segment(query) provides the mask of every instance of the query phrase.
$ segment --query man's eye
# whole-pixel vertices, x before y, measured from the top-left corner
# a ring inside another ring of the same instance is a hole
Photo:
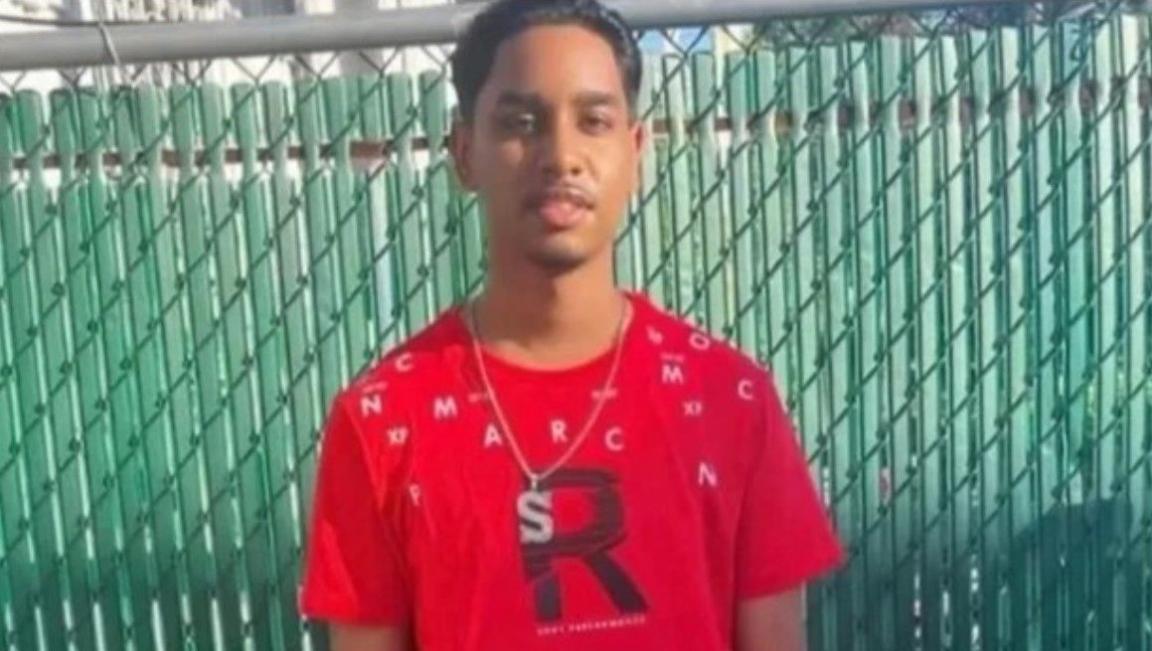
[[[612,122],[609,117],[601,115],[587,115],[584,119],[585,128],[593,132],[600,132],[608,130],[612,128]]]
[[[501,123],[502,127],[507,131],[514,133],[525,134],[532,133],[536,127],[536,120],[531,114],[516,114],[503,117]]]

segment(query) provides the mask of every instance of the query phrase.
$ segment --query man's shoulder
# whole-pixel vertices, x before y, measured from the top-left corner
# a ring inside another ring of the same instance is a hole
[[[331,431],[351,431],[356,433],[364,454],[373,468],[385,474],[404,460],[412,430],[412,396],[446,377],[458,349],[463,349],[466,340],[454,321],[455,313],[451,308],[439,314],[432,322],[390,348],[336,392],[332,399],[329,423],[337,423]]]
[[[747,450],[751,435],[754,439],[760,433],[753,425],[758,422],[774,389],[769,370],[751,355],[727,339],[714,334],[691,318],[677,315],[653,304],[643,326],[650,331],[643,333],[655,354],[654,396],[686,423],[705,415],[713,432],[712,445],[732,445],[734,450]]]
[[[410,336],[384,351],[373,363],[356,375],[340,394],[358,396],[367,393],[381,393],[388,388],[390,393],[403,392],[406,387],[419,386],[423,383],[444,377],[445,371],[460,364],[466,342],[456,307],[450,307],[442,312],[431,322]]]
[[[710,377],[722,377],[743,378],[763,375],[766,370],[759,361],[727,339],[717,335],[695,322],[691,317],[678,315],[662,307],[654,300],[644,297],[647,314],[642,335],[672,359],[694,360],[705,366]]]

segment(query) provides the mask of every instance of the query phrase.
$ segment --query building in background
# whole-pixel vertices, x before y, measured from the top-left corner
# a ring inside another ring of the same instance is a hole
[[[19,87],[46,91],[65,83],[95,86],[104,89],[123,84],[137,85],[149,83],[159,85],[207,80],[226,85],[237,81],[326,77],[403,71],[414,74],[430,69],[447,71],[448,45],[399,48],[382,48],[355,52],[319,53],[303,55],[178,62],[104,67],[97,69],[26,73],[19,76]],[[292,15],[352,14],[394,9],[444,5],[452,0],[0,0],[0,35],[66,28],[74,24],[130,22],[191,22]],[[654,54],[715,48],[718,54],[741,45],[751,28],[730,26],[725,28],[706,27],[647,31],[639,37],[643,51]],[[0,92],[16,86],[12,73],[0,73]],[[487,0],[455,0],[461,4],[478,4]]]
[[[243,81],[289,80],[293,78],[405,71],[412,73],[445,67],[448,51],[443,45],[396,50],[384,48],[361,52],[319,53],[299,56],[251,57],[241,59],[194,61],[101,67],[82,70],[32,71],[25,73],[0,73],[0,92],[10,92],[17,87],[45,92],[65,84],[94,86],[103,89],[123,84],[137,85],[141,84],[170,85],[174,83],[205,81],[227,84]],[[80,24],[132,22],[191,22],[292,15],[353,14],[363,12],[444,4],[443,0],[0,0],[0,35],[64,29]]]

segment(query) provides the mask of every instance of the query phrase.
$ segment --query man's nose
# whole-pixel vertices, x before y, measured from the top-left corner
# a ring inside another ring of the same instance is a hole
[[[541,156],[542,167],[545,175],[551,178],[562,178],[570,176],[580,176],[585,172],[583,159],[580,149],[580,139],[573,126],[564,123],[555,124],[545,133]]]

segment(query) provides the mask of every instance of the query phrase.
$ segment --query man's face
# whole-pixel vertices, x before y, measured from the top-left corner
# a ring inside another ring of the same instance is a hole
[[[549,271],[564,272],[601,255],[611,255],[612,242],[636,182],[643,135],[640,124],[631,119],[621,72],[608,42],[594,32],[578,25],[534,26],[500,44],[491,71],[477,98],[472,123],[458,126],[452,149],[461,183],[477,193],[488,217],[492,256],[520,256]]]

